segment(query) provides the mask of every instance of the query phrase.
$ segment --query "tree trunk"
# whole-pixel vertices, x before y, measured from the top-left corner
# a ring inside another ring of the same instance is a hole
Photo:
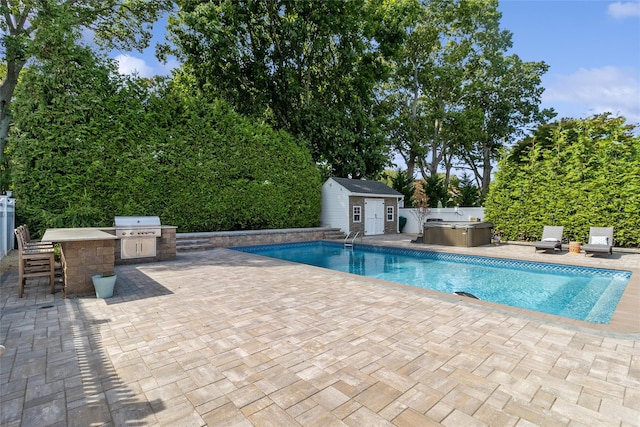
[[[409,159],[405,158],[405,162],[407,166],[407,175],[409,180],[413,182],[414,181],[415,165],[415,159],[412,155]]]
[[[453,153],[449,153],[449,155],[445,154],[443,157],[443,160],[445,168],[445,173],[444,186],[447,191],[448,191],[450,181],[452,166],[453,168]]]
[[[443,154],[445,149],[444,145],[441,140],[440,136],[442,129],[442,120],[436,119],[434,123],[434,129],[432,138],[431,143],[431,160],[428,164],[429,175],[433,176],[437,175],[438,167],[442,159]]]
[[[482,182],[481,193],[483,197],[487,194],[491,178],[492,165],[491,164],[491,148],[489,144],[485,144],[483,147],[483,171]]]
[[[14,90],[17,85],[19,74],[24,65],[23,61],[10,62],[7,63],[7,72],[5,78],[0,86],[0,164],[4,163],[4,150],[8,139],[9,127],[11,121],[10,110],[10,105]]]

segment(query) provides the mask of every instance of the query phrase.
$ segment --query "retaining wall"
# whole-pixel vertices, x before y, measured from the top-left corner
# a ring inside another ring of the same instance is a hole
[[[262,230],[233,231],[190,233],[176,233],[176,240],[187,240],[192,239],[202,240],[206,239],[208,243],[217,247],[231,247],[294,242],[318,240],[328,239],[331,233],[335,233],[335,229],[327,228],[286,229]]]

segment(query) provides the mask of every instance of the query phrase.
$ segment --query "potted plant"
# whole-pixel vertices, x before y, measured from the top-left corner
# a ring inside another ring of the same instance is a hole
[[[95,290],[97,298],[109,298],[113,296],[115,284],[117,277],[114,272],[107,272],[92,276],[92,280]]]

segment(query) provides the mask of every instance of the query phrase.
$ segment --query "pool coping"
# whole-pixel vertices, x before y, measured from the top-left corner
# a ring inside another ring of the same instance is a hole
[[[607,270],[632,272],[628,282],[609,323],[605,324],[599,324],[502,304],[489,301],[472,299],[467,297],[413,286],[324,268],[270,257],[264,258],[275,259],[280,261],[331,272],[353,278],[355,277],[387,286],[419,293],[453,303],[467,304],[485,309],[498,310],[504,313],[534,320],[551,322],[578,330],[593,332],[601,332],[625,336],[636,339],[640,333],[640,327],[638,303],[640,299],[640,268],[593,267],[584,265],[580,263],[571,264],[564,260],[560,262],[553,260],[544,261],[543,263]],[[445,247],[430,248],[413,247],[409,249],[424,252],[433,252],[454,255],[466,255],[478,257],[540,263],[542,261],[520,256],[514,257],[507,257],[496,255],[461,254],[447,251]],[[375,246],[400,249],[407,249],[407,245],[368,241],[362,246]],[[335,241],[321,240],[335,245]],[[264,256],[256,253],[245,252],[258,256]],[[274,246],[266,244],[250,246]],[[235,251],[240,248],[228,248]]]
[[[640,298],[640,268],[619,268],[607,267],[608,270],[631,271],[631,276],[609,323],[605,324],[598,324],[535,311],[481,300],[473,300],[466,297],[451,295],[437,291],[425,290],[430,292],[439,294],[443,296],[456,298],[467,303],[486,307],[499,308],[505,312],[514,313],[548,321],[552,321],[582,329],[625,334],[640,334],[640,329],[638,302]],[[385,247],[406,248],[402,245],[378,244],[372,242],[367,242],[368,245]],[[530,258],[510,258],[493,255],[490,257],[504,259],[515,259],[523,261],[541,262]],[[560,265],[574,265],[566,262],[558,262],[554,260],[550,260],[545,263]],[[432,248],[427,249],[413,248],[419,250],[447,253],[451,253],[444,250],[439,250]],[[574,264],[580,266],[581,264]]]

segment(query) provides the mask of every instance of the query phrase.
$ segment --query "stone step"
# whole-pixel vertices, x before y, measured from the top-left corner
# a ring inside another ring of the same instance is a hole
[[[176,246],[193,245],[204,245],[209,244],[209,240],[207,239],[176,239]]]
[[[212,244],[207,243],[205,244],[189,244],[191,245],[182,244],[180,245],[176,244],[176,251],[179,252],[186,252],[203,251],[212,250],[216,248],[216,246]]]
[[[207,238],[200,238],[186,237],[180,238],[178,235],[176,238],[176,252],[183,252],[200,251],[211,250],[215,248],[215,245],[211,244]]]
[[[344,234],[342,235],[326,235],[325,238],[327,240],[344,240],[346,236]]]
[[[330,231],[326,233],[325,234],[325,239],[330,240],[344,240],[346,236],[347,235],[339,230],[335,230],[337,231]]]

